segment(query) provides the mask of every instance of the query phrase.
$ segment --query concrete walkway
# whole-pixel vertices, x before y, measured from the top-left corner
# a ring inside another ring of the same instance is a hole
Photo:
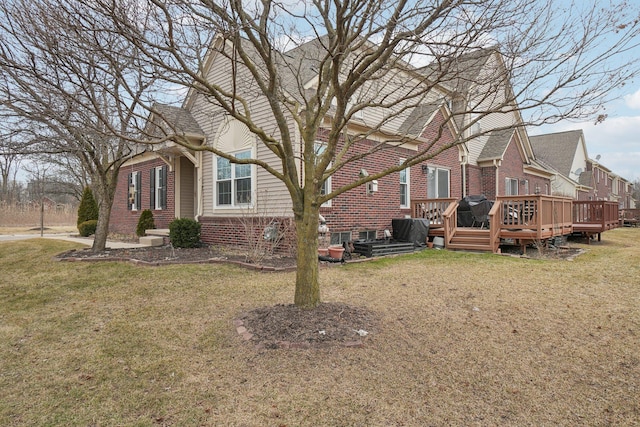
[[[81,237],[72,233],[61,233],[49,234],[45,233],[42,238],[68,241],[83,244],[89,246],[93,246],[93,237]],[[5,242],[41,238],[40,234],[14,234],[0,235],[0,243]],[[138,243],[133,243],[113,241],[107,241],[106,247],[112,249],[146,247]]]

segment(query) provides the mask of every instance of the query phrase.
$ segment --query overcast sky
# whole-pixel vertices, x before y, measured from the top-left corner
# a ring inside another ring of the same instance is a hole
[[[609,103],[605,112],[608,116],[605,121],[596,125],[592,122],[579,123],[575,122],[563,122],[529,130],[529,134],[533,135],[579,129],[583,130],[589,158],[595,159],[597,155],[601,156],[599,162],[616,174],[632,182],[640,178],[640,83],[627,84],[627,93],[620,99]]]

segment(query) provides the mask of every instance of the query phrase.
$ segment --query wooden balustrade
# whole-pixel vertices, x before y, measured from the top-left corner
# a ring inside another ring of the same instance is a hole
[[[411,210],[413,218],[423,218],[428,219],[432,225],[439,226],[443,225],[443,214],[450,204],[457,201],[453,198],[446,198],[442,199],[416,199],[411,201]]]
[[[596,201],[575,201],[570,198],[544,195],[527,195],[523,196],[498,196],[488,215],[491,251],[497,252],[502,239],[513,239],[524,245],[528,242],[544,241],[549,238],[570,234],[574,231],[580,231],[589,235],[595,234],[618,226],[619,222],[618,206],[616,202]],[[413,200],[411,206],[413,218],[429,218],[434,233],[444,236],[445,246],[449,244],[456,233],[458,201],[449,197],[448,199],[421,199]]]

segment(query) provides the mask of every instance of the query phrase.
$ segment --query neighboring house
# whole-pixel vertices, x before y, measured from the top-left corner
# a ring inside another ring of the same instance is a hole
[[[634,203],[632,197],[632,183],[614,173],[608,168],[599,163],[599,155],[595,160],[588,157],[583,130],[572,130],[563,132],[532,136],[530,140],[538,160],[544,162],[556,173],[552,179],[552,195],[567,196],[582,201],[617,201],[620,209],[630,209]]]
[[[516,107],[482,117],[458,113],[469,109],[469,103],[485,103],[482,90],[496,72],[505,75],[500,56],[494,49],[460,59],[456,65],[469,68],[470,74],[483,77],[454,84],[432,90],[434,94],[420,105],[389,121],[381,131],[354,144],[350,152],[361,152],[387,138],[392,141],[403,140],[402,144],[392,144],[378,154],[345,166],[325,182],[325,192],[352,181],[362,174],[372,174],[404,160],[439,135],[435,148],[454,142],[461,133],[471,140],[440,153],[431,159],[342,194],[323,205],[320,212],[327,222],[333,243],[362,238],[382,237],[384,230],[391,228],[392,219],[411,215],[411,201],[418,199],[453,198],[482,194],[491,200],[499,195],[549,194],[550,178],[555,174],[537,160]],[[133,233],[141,210],[152,209],[157,228],[166,228],[174,217],[196,218],[202,225],[202,239],[207,243],[238,244],[247,240],[246,219],[263,216],[283,224],[292,224],[291,198],[284,185],[263,169],[252,165],[239,165],[205,151],[190,151],[171,142],[161,142],[122,167],[110,225],[112,232]],[[190,91],[182,108],[156,105],[157,116],[149,117],[149,127],[160,126],[165,133],[176,133],[195,144],[206,144],[237,157],[257,158],[279,171],[280,160],[239,121],[232,119],[197,92]],[[229,59],[220,53],[227,46],[218,38],[203,68],[209,80],[226,89],[249,79],[242,67],[231,70]],[[279,132],[264,97],[237,86],[250,103],[257,125],[277,136]],[[317,45],[313,40],[287,53],[289,57],[311,62],[297,68],[312,85],[315,78],[312,57]],[[353,129],[366,130],[367,118],[385,115],[383,110],[371,106],[352,118]],[[377,90],[390,93],[402,86],[403,82],[383,81]],[[317,138],[318,150],[322,150],[325,133],[320,131]],[[290,132],[297,135],[297,129],[291,119]],[[283,69],[283,80],[288,78]]]
[[[571,197],[577,200],[593,200],[594,190],[593,174],[587,167],[588,157],[584,135],[582,129],[534,136],[529,137],[536,156],[539,160],[550,166],[550,169],[554,171],[554,175],[551,180],[551,195]]]

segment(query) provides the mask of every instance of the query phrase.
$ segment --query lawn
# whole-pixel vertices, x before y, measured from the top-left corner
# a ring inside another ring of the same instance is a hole
[[[640,229],[617,229],[604,233],[603,241],[581,246],[588,251],[573,261],[541,260],[430,250],[421,253],[321,270],[322,300],[368,308],[380,319],[363,348],[341,348],[257,350],[238,336],[231,321],[246,309],[293,301],[294,273],[261,273],[223,265],[198,265],[145,267],[124,263],[66,263],[53,261],[51,256],[74,247],[71,243],[41,239],[0,244],[0,425],[192,426],[201,425],[248,426],[638,425],[640,410]]]

